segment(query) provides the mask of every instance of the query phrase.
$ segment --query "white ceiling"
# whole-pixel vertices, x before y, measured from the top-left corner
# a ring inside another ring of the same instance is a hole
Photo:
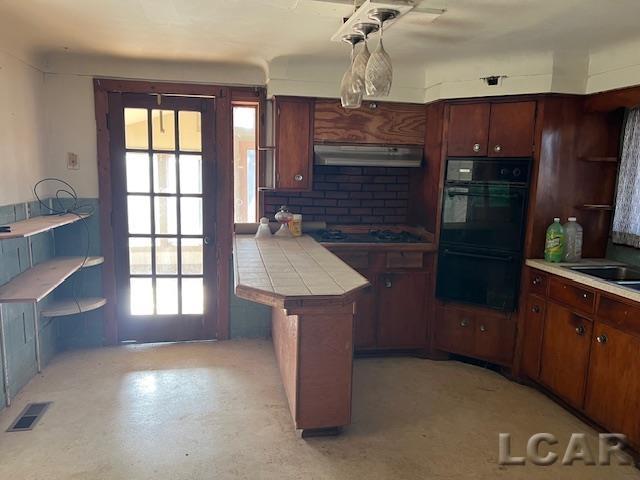
[[[0,0],[0,49],[42,59],[53,56],[75,55],[185,62],[231,62],[258,65],[267,71],[272,62],[285,58],[304,58],[308,61],[345,63],[348,46],[328,40],[341,23],[341,16],[350,14],[351,6],[326,0]],[[533,53],[573,53],[584,55],[611,45],[640,39],[640,0],[422,0],[422,6],[445,8],[446,12],[432,23],[425,23],[418,13],[407,15],[387,32],[385,46],[395,63],[428,68],[434,65],[490,57],[496,58]]]

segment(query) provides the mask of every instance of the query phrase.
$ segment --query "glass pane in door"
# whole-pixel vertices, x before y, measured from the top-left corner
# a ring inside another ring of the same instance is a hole
[[[130,314],[134,317],[160,315],[204,315],[203,212],[203,172],[201,112],[160,108],[125,108],[125,162],[127,210],[130,301]]]

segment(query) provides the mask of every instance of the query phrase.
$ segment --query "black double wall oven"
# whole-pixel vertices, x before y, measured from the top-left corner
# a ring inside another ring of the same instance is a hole
[[[521,268],[523,243],[526,225],[526,216],[531,158],[448,158],[447,163],[442,208],[436,296],[441,299],[484,306],[504,311],[514,311],[517,301]]]

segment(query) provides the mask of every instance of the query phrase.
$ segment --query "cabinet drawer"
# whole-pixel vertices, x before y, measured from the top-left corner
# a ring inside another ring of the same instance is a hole
[[[333,252],[334,254],[346,263],[353,268],[357,270],[362,269],[367,269],[369,266],[369,255],[367,251],[363,252]]]
[[[474,354],[481,358],[489,360],[497,363],[509,365],[512,361],[515,339],[515,322],[507,316],[499,315],[484,315],[480,314],[475,319],[475,325],[476,329]]]
[[[609,324],[619,329],[636,335],[640,335],[640,308],[606,296],[601,295],[598,307],[597,314],[600,320],[605,323]]]
[[[573,307],[587,313],[593,313],[594,309],[595,294],[594,291],[573,285],[554,277],[549,280],[549,297],[560,302]]]
[[[423,264],[423,252],[388,252],[386,256],[386,264],[387,268],[422,268]]]
[[[547,293],[548,277],[546,274],[541,272],[541,271],[529,268],[527,270],[527,274],[526,285],[529,293],[536,294],[542,296],[546,296]]]
[[[471,312],[453,306],[447,305],[438,309],[439,311],[435,328],[435,341],[436,347],[446,351],[468,354],[472,354],[474,348],[475,326],[475,320]]]

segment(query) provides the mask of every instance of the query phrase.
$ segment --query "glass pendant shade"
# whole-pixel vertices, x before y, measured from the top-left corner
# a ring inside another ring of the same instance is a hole
[[[365,40],[359,53],[357,54],[353,63],[352,72],[352,88],[354,92],[363,94],[365,91],[365,73],[367,65],[371,55],[368,48],[366,40]]]
[[[391,58],[384,49],[382,37],[381,35],[377,48],[371,55],[366,67],[365,74],[365,90],[367,95],[372,96],[388,96],[392,85],[393,72]]]
[[[350,64],[342,78],[340,89],[340,94],[342,107],[347,108],[359,108],[362,102],[363,92],[361,91],[354,91],[353,84],[353,76],[352,74],[354,62],[353,49],[352,45],[351,61]]]

